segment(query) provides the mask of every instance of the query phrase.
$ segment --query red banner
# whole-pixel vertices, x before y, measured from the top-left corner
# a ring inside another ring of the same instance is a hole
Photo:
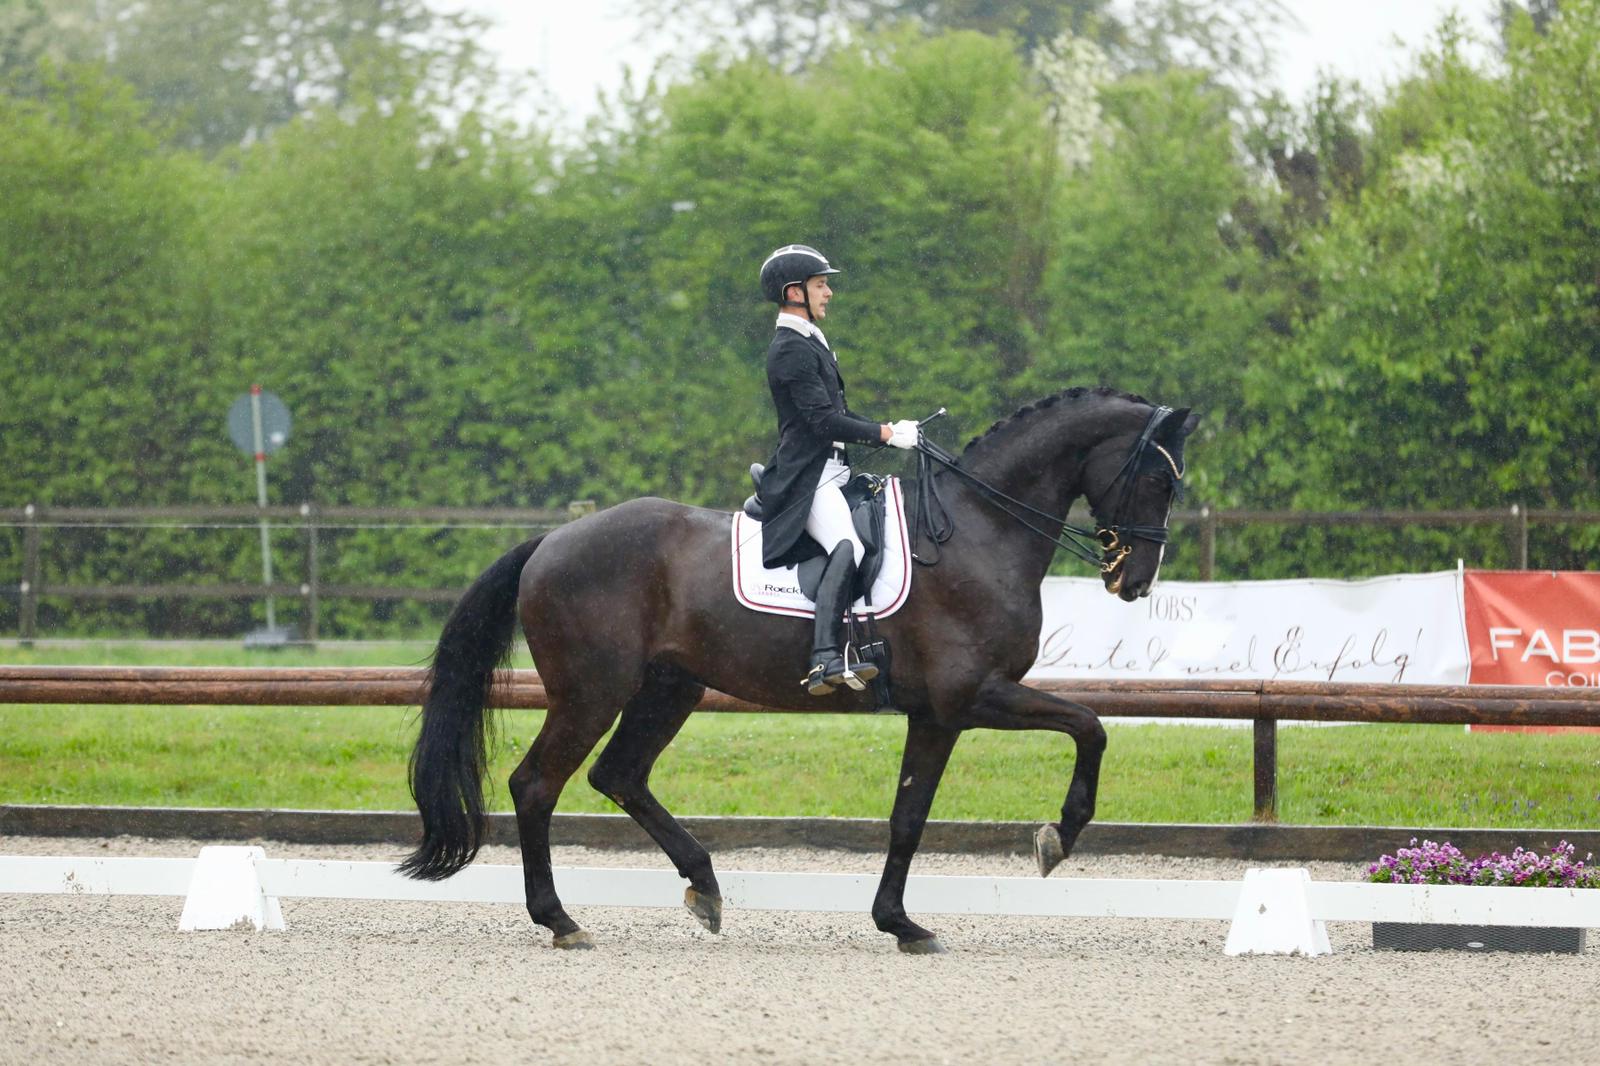
[[[1531,685],[1555,687],[1600,687],[1600,572],[1465,571],[1464,578],[1464,618],[1471,660],[1469,683]],[[1514,727],[1473,727],[1485,731]]]

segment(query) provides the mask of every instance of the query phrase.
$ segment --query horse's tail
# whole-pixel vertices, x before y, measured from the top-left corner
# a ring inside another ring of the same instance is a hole
[[[522,569],[543,539],[542,534],[509,551],[478,577],[456,604],[440,635],[427,675],[419,735],[409,761],[410,790],[421,815],[423,834],[420,845],[398,868],[403,875],[422,880],[441,880],[458,872],[473,860],[484,841],[487,826],[482,784],[487,767],[486,708],[498,669],[508,663],[516,628],[518,588]]]

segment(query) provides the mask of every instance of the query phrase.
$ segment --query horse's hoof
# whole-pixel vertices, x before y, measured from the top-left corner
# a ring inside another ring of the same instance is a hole
[[[553,936],[552,946],[557,949],[568,950],[593,950],[596,946],[591,936],[587,931],[579,929],[567,934]]]
[[[720,932],[722,909],[721,897],[703,894],[692,887],[685,888],[684,901],[685,905],[706,930],[715,934]]]
[[[898,948],[903,953],[917,955],[926,955],[943,954],[947,951],[937,937],[927,937],[919,939],[898,941]]]
[[[1041,877],[1047,877],[1066,856],[1057,825],[1047,824],[1040,827],[1034,836],[1035,855]]]

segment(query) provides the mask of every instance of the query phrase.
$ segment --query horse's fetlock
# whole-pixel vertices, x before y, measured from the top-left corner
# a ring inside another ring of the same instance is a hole
[[[701,857],[675,865],[678,874],[699,891],[720,896],[720,891],[709,856]]]
[[[570,917],[558,901],[553,900],[539,903],[530,903],[527,908],[533,922],[547,929],[557,937],[578,931],[580,927]]]

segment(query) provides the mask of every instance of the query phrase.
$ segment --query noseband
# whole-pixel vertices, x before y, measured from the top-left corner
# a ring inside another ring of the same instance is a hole
[[[938,562],[937,546],[953,535],[953,525],[933,483],[934,461],[980,489],[996,507],[1031,531],[1090,564],[1098,567],[1103,575],[1116,575],[1133,549],[1131,540],[1140,539],[1162,544],[1169,542],[1166,526],[1133,525],[1126,521],[1141,465],[1152,448],[1163,457],[1176,483],[1185,473],[1166,449],[1154,441],[1155,432],[1172,408],[1156,406],[1112,483],[1123,482],[1110,523],[1101,519],[1095,507],[1096,528],[1092,530],[1072,524],[1010,496],[960,467],[956,458],[934,442],[918,439],[918,478],[921,484],[914,527],[935,546],[932,558],[913,553],[913,559],[928,566]],[[1050,529],[1039,528],[1028,515],[1050,522]],[[1120,574],[1112,591],[1120,587]]]

